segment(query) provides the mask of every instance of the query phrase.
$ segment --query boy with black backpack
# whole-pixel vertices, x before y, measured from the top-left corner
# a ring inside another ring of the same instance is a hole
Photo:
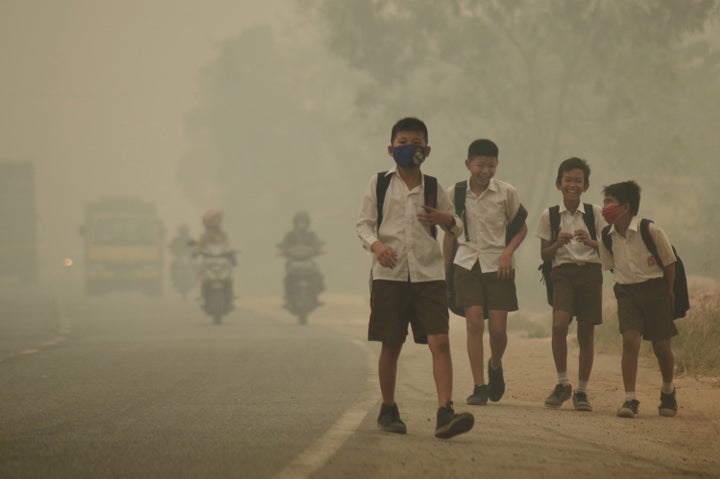
[[[688,307],[684,271],[666,234],[652,222],[637,217],[640,200],[640,187],[632,180],[605,186],[603,216],[610,226],[603,230],[600,251],[603,268],[612,271],[615,282],[614,291],[617,301],[619,328],[623,338],[622,373],[625,391],[625,401],[617,412],[617,416],[627,418],[637,417],[639,404],[635,391],[639,350],[642,339],[652,341],[653,348],[662,376],[659,411],[660,416],[673,417],[677,412],[676,392],[673,385],[674,369],[674,357],[671,346],[671,338],[679,333],[674,323],[674,317],[683,317]]]
[[[604,224],[599,206],[581,202],[581,195],[589,189],[590,168],[585,160],[573,157],[562,162],[557,170],[556,187],[561,193],[564,200],[560,204],[546,209],[538,221],[537,235],[541,241],[541,256],[544,262],[541,267],[548,294],[548,302],[553,307],[552,351],[558,379],[558,383],[543,404],[549,408],[560,408],[564,402],[572,397],[574,409],[580,411],[593,411],[587,396],[587,387],[594,359],[594,327],[602,322],[602,276],[601,261],[598,252],[598,232],[602,230]],[[577,339],[579,347],[578,384],[574,391],[570,383],[567,366],[567,335],[572,318],[577,317]]]
[[[444,236],[443,251],[451,287],[449,293],[455,312],[466,317],[467,347],[474,386],[472,394],[467,398],[467,403],[473,405],[486,405],[488,400],[499,402],[505,391],[505,384],[502,359],[507,346],[507,326],[508,312],[518,310],[518,304],[515,283],[514,253],[526,236],[527,231],[526,220],[527,212],[520,202],[516,187],[494,178],[498,165],[499,148],[489,139],[478,139],[469,144],[465,165],[470,174],[469,178],[449,188],[448,193],[454,200],[456,214],[460,215],[464,223],[464,233],[457,240],[449,235]],[[485,382],[483,337],[485,317],[488,321],[490,353],[487,363],[489,381]]]
[[[452,203],[447,194],[437,183],[435,178],[422,174],[420,167],[430,152],[427,128],[424,122],[416,118],[404,118],[393,126],[387,152],[397,164],[391,170],[373,175],[363,199],[360,215],[356,224],[356,231],[365,249],[373,253],[371,304],[368,340],[382,342],[378,370],[382,402],[377,424],[382,431],[403,434],[407,432],[395,401],[395,390],[398,359],[410,325],[416,343],[428,344],[432,355],[433,370],[439,404],[435,434],[439,438],[449,438],[468,431],[474,426],[473,414],[454,412],[452,400],[452,365],[449,340],[449,319],[443,258],[436,236],[437,226],[456,236],[462,233],[462,222],[452,212]]]

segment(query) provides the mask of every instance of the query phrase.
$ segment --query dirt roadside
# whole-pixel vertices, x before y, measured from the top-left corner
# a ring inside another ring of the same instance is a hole
[[[536,478],[570,474],[580,477],[652,478],[679,477],[720,478],[720,381],[716,378],[679,377],[675,382],[678,391],[679,413],[675,418],[660,417],[657,412],[660,378],[656,363],[641,364],[638,376],[639,417],[631,420],[617,418],[614,413],[623,400],[619,355],[597,354],[588,392],[595,411],[590,413],[576,412],[567,402],[561,410],[548,410],[542,405],[556,381],[549,339],[530,339],[521,334],[511,334],[504,362],[507,391],[500,403],[471,407],[463,403],[472,385],[465,347],[464,319],[452,316],[450,332],[454,365],[456,410],[474,412],[476,421],[474,431],[446,442],[433,439],[436,404],[428,347],[409,344],[404,349],[399,365],[397,399],[409,431],[405,437],[377,432],[375,425],[376,410],[370,411],[360,427],[323,468],[311,477],[324,478],[357,478],[479,477]],[[325,305],[310,317],[310,327],[327,327],[353,338],[364,340],[368,309],[366,298],[347,295],[324,295]],[[242,300],[242,308],[277,312],[278,316],[292,320],[275,300]],[[577,380],[577,349],[571,346],[569,351],[571,380]]]

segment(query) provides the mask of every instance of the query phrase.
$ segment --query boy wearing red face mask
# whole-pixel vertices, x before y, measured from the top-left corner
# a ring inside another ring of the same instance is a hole
[[[673,288],[676,260],[670,241],[664,232],[653,223],[648,224],[650,236],[657,249],[662,265],[657,264],[653,255],[645,244],[639,231],[640,221],[637,217],[640,199],[640,187],[632,180],[605,186],[603,216],[610,225],[609,232],[612,243],[612,252],[601,241],[600,254],[604,270],[612,270],[615,282],[614,291],[617,301],[620,332],[623,338],[622,373],[625,391],[625,401],[617,412],[618,417],[633,418],[637,416],[639,404],[635,392],[638,358],[641,339],[652,341],[653,348],[661,373],[663,382],[660,396],[659,415],[673,417],[677,412],[676,393],[673,385],[674,367],[674,357],[671,347],[671,338],[678,333],[673,320]]]
[[[552,332],[552,349],[558,380],[557,384],[544,403],[546,407],[556,409],[572,397],[574,409],[580,411],[593,411],[587,396],[587,387],[594,359],[594,327],[602,322],[602,274],[600,258],[598,252],[600,232],[604,226],[600,206],[582,203],[581,196],[589,187],[590,168],[585,160],[573,157],[562,162],[558,170],[556,185],[564,200],[558,205],[559,227],[556,238],[551,232],[550,208],[543,212],[538,222],[537,235],[541,241],[541,256],[544,261],[552,260],[550,279],[552,286],[553,327]],[[570,383],[567,368],[567,335],[572,318],[577,317],[577,339],[579,347],[578,384],[574,392]],[[590,234],[589,225],[594,232]]]

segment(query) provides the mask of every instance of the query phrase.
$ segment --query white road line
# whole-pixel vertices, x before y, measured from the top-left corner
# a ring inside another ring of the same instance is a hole
[[[345,442],[359,427],[362,421],[377,401],[377,395],[374,388],[376,381],[376,359],[375,354],[365,342],[355,339],[350,340],[366,352],[367,376],[367,381],[366,391],[362,399],[358,401],[348,410],[329,428],[327,432],[301,453],[275,477],[279,479],[306,479],[326,464]]]
[[[0,358],[0,363],[16,357],[35,354],[50,347],[56,346],[66,341],[70,330],[69,322],[65,310],[63,302],[58,300],[57,305],[57,313],[58,335],[51,339],[43,342],[37,348],[30,348],[17,352],[11,353],[8,355]]]

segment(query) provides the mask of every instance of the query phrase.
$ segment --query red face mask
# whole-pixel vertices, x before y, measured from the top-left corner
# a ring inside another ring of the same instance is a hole
[[[620,212],[618,203],[612,203],[605,206],[602,210],[602,215],[606,222],[612,225],[616,223],[618,219],[624,216],[624,212]]]

